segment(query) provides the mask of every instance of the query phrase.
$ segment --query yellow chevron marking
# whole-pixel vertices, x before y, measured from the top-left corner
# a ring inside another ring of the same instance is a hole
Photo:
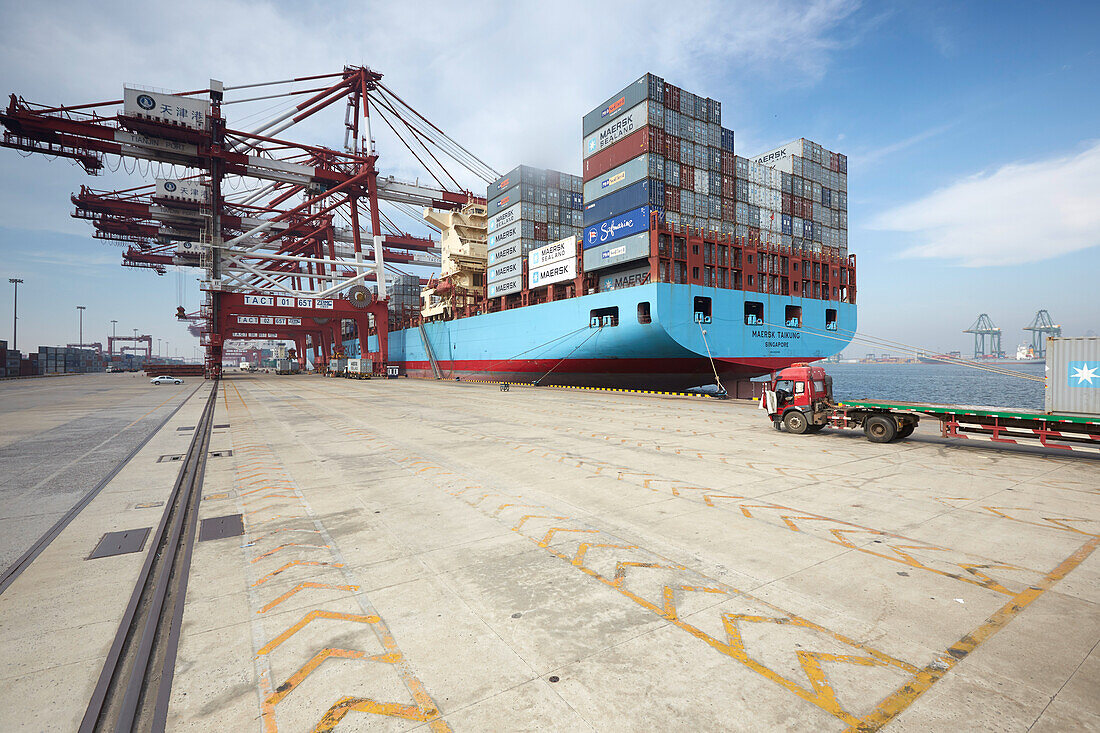
[[[300,543],[285,543],[273,549],[267,551],[251,560],[253,564],[277,552],[290,547],[298,547],[314,549],[330,549],[328,545],[315,545]]]
[[[266,582],[277,575],[295,566],[325,566],[339,568],[345,566],[341,563],[333,563],[318,561],[291,561],[278,569],[269,573],[261,578],[256,582],[252,584],[252,587],[256,587]]]
[[[307,589],[322,589],[341,590],[351,592],[359,591],[360,586],[354,585],[338,585],[309,582],[302,582],[293,588],[261,608],[257,613],[265,613],[288,598],[302,590]]]

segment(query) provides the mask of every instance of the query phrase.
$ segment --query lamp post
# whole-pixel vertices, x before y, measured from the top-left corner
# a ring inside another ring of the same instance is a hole
[[[113,349],[114,347],[113,340],[117,335],[117,320],[111,320],[110,322],[112,325],[112,341],[109,345],[109,358],[113,360],[114,353]]]
[[[13,325],[12,350],[17,350],[17,314],[18,292],[18,284],[25,282],[21,279],[17,278],[9,278],[9,282],[14,285]]]
[[[162,354],[160,344],[161,344],[161,340],[159,337],[157,340],[157,353],[158,359]]]
[[[83,312],[87,307],[78,305],[76,307],[78,311],[79,317],[78,345],[78,349],[83,347],[82,329],[82,318]]]

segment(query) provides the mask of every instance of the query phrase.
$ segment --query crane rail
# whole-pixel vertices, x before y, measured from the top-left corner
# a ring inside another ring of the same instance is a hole
[[[80,733],[100,731],[164,730],[193,547],[196,538],[198,510],[208,454],[219,380],[215,379],[209,396],[140,572],[132,594],[79,728]]]

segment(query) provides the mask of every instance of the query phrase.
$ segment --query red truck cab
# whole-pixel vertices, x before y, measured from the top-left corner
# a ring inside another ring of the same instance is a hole
[[[832,404],[832,381],[823,368],[803,363],[797,363],[774,374],[762,396],[761,408],[767,410],[774,426],[778,430],[784,427],[792,433],[816,432],[826,425]]]

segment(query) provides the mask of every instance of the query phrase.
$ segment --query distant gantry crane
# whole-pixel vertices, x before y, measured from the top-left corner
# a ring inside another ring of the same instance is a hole
[[[974,355],[975,359],[984,358],[1001,358],[1005,356],[1001,342],[1001,330],[995,326],[987,314],[981,313],[972,326],[963,332],[974,334]]]
[[[425,209],[456,210],[485,200],[462,187],[441,160],[451,160],[482,181],[491,182],[498,173],[443,132],[382,83],[382,74],[365,67],[348,65],[340,72],[233,86],[211,79],[207,88],[175,94],[131,86],[124,87],[122,99],[71,106],[49,106],[31,103],[13,93],[0,121],[5,129],[1,147],[71,159],[93,176],[129,160],[160,167],[152,182],[113,192],[83,186],[72,197],[74,217],[92,222],[94,237],[127,246],[121,264],[165,273],[168,266],[201,267],[204,299],[197,313],[178,315],[198,326],[208,376],[219,375],[226,341],[281,339],[294,341],[299,361],[311,347],[323,362],[341,349],[342,322],[353,321],[366,358],[369,341],[376,370],[382,369],[387,357],[388,316],[385,271],[394,264],[439,265],[438,242],[401,231],[380,204],[390,205],[389,214]],[[428,185],[380,176],[371,122],[383,121],[435,183]],[[294,142],[276,136],[339,101],[345,103],[342,150]],[[225,112],[229,105],[260,102],[286,105],[250,131],[231,127]],[[373,278],[377,283],[377,296],[362,284]]]
[[[1046,309],[1040,309],[1030,324],[1023,329],[1032,332],[1032,347],[1034,354],[1037,358],[1045,358],[1046,342],[1047,337],[1057,337],[1061,335],[1062,330],[1060,325],[1054,324],[1051,317]]]

